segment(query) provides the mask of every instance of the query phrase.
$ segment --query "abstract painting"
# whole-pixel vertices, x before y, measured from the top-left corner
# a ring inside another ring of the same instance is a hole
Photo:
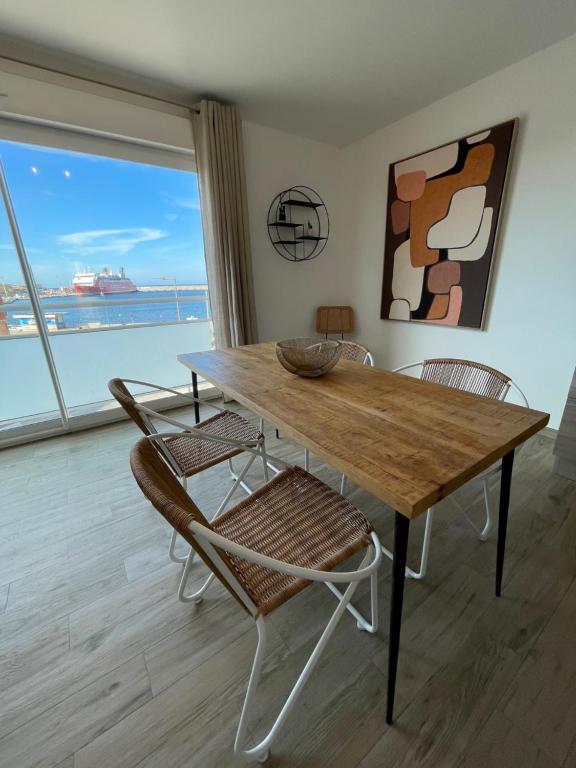
[[[498,224],[516,119],[467,136],[432,150],[389,165],[389,178],[381,318],[475,328],[482,326]]]

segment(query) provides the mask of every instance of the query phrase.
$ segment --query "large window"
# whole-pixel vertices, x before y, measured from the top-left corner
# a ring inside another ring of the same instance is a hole
[[[75,415],[105,410],[110,400],[106,384],[112,376],[142,379],[173,387],[187,383],[186,371],[176,362],[177,353],[209,348],[212,338],[197,179],[194,171],[172,167],[0,139],[0,154],[14,222],[20,233],[24,254],[17,252],[6,209],[0,209],[0,362],[3,394],[0,407],[0,438],[13,430],[49,422],[62,424]]]

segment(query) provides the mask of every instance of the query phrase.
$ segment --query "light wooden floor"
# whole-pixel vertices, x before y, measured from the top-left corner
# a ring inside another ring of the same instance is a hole
[[[121,424],[4,451],[0,457],[0,766],[10,768],[175,768],[181,766],[208,768],[235,765],[231,747],[256,640],[252,623],[217,585],[200,607],[183,605],[175,596],[180,567],[167,560],[168,530],[131,479],[127,457],[137,432],[130,423]],[[345,616],[276,744],[270,766],[350,768],[568,768],[576,765],[576,484],[552,474],[552,442],[538,435],[518,458],[514,479],[503,598],[493,598],[495,539],[482,544],[448,501],[438,508],[428,578],[422,583],[407,581],[395,724],[388,728],[384,719],[390,562],[382,566],[382,629],[375,638],[363,633]],[[251,731],[260,735],[279,707],[335,603],[327,591],[319,586],[307,590],[272,616],[271,649]],[[191,483],[192,494],[208,510],[230,483],[226,468],[216,468]],[[390,543],[393,517],[381,504],[357,489],[351,496]],[[269,451],[301,461],[302,452],[269,431]],[[423,528],[421,519],[412,525],[410,553],[414,562]],[[312,470],[335,485],[337,475],[313,460]],[[482,505],[475,503],[471,512],[479,517]]]

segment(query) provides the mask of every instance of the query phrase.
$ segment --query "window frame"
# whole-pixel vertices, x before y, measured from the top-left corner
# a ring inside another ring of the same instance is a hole
[[[173,146],[164,143],[109,132],[36,117],[23,116],[16,113],[0,111],[0,140],[36,145],[86,154],[98,155],[113,159],[118,159],[194,172],[197,173],[197,169],[194,150]]]

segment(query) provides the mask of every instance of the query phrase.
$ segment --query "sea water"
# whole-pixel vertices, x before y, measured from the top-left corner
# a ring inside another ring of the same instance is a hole
[[[210,316],[206,290],[192,290],[178,289],[178,301],[174,292],[164,290],[160,291],[147,290],[129,294],[87,295],[77,295],[46,297],[41,297],[41,305],[45,314],[57,313],[62,316],[64,329],[78,329],[85,327],[163,323],[175,322],[179,320],[206,320]],[[18,300],[5,305],[0,305],[0,312],[6,312],[9,326],[23,325],[22,320],[14,316],[21,314],[31,314],[30,304],[28,300]],[[142,299],[154,299],[154,302],[142,304],[116,304],[120,301],[126,302]],[[96,302],[98,306],[85,306]],[[191,301],[192,297],[200,300]]]

